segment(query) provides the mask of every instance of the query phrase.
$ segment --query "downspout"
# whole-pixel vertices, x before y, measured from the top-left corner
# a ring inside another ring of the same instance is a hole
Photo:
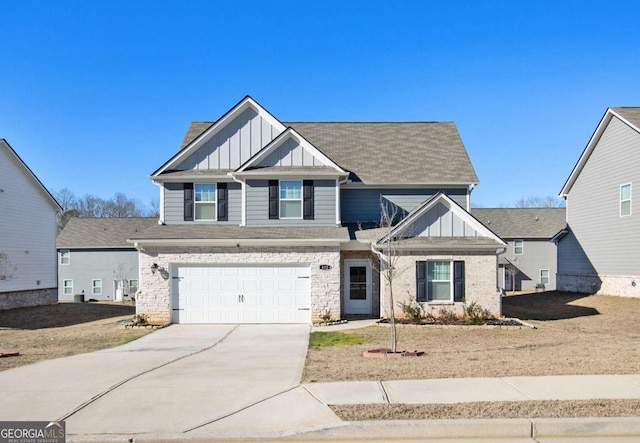
[[[498,283],[499,281],[499,257],[507,251],[507,246],[505,246],[498,250],[497,249],[496,259],[496,263],[495,267],[496,271],[495,275],[496,287],[496,292],[500,292],[500,316],[502,316],[502,293]]]
[[[164,196],[165,198],[164,191],[165,191],[164,184],[155,180],[152,180],[152,183],[160,188],[159,214],[159,218],[158,223],[159,225],[163,225],[165,224],[164,217]]]
[[[337,183],[336,190],[336,225],[341,226],[341,185],[346,184],[348,181],[348,176],[346,176],[343,180],[337,179],[336,180],[336,185]]]
[[[376,249],[373,243],[370,246],[372,252],[379,258],[380,266],[378,274],[379,276],[379,293],[380,291],[379,300],[379,317],[383,319],[384,305],[384,279],[382,270],[382,266],[384,266],[384,255]]]
[[[228,174],[233,180],[241,185],[241,221],[240,226],[242,227],[246,226],[246,181],[238,179],[233,175],[230,171]]]
[[[468,213],[470,210],[470,205],[471,193],[475,187],[477,185],[475,184],[470,184],[468,188],[467,198],[467,202],[466,209]]]

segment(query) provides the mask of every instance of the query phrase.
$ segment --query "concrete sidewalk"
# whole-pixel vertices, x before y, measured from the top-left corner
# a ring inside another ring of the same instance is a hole
[[[465,378],[418,380],[311,383],[302,385],[323,404],[332,405],[388,403],[395,404],[446,404],[455,403],[548,400],[628,399],[640,399],[640,375],[569,375],[563,376],[482,378]]]

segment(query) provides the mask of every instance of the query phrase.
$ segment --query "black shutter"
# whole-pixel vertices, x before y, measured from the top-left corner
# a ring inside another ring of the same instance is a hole
[[[269,219],[279,219],[279,184],[278,180],[268,180],[269,192]]]
[[[465,261],[453,261],[454,269],[453,275],[454,287],[454,302],[464,302],[465,298]]]
[[[184,221],[194,221],[194,194],[193,183],[184,183],[183,187],[184,191]]]
[[[314,184],[313,180],[303,180],[303,219],[308,220],[314,220]]]
[[[416,301],[421,302],[427,302],[427,261],[416,261]]]
[[[217,183],[217,221],[228,221],[228,183]]]

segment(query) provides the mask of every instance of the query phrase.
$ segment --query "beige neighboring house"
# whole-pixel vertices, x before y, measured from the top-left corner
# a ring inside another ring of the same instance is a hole
[[[498,277],[499,285],[504,291],[529,291],[556,290],[557,258],[557,246],[550,240],[565,227],[565,208],[475,208],[470,211],[476,218],[507,242],[507,250],[499,257],[499,268]]]
[[[55,199],[5,139],[0,139],[0,309],[9,309],[29,306],[53,304],[57,303],[56,238],[56,215],[62,209]]]

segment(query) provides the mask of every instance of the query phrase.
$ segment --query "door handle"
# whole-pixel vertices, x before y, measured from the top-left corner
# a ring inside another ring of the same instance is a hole
[[[244,303],[245,299],[244,295],[240,294],[238,296],[238,302],[240,303]]]

